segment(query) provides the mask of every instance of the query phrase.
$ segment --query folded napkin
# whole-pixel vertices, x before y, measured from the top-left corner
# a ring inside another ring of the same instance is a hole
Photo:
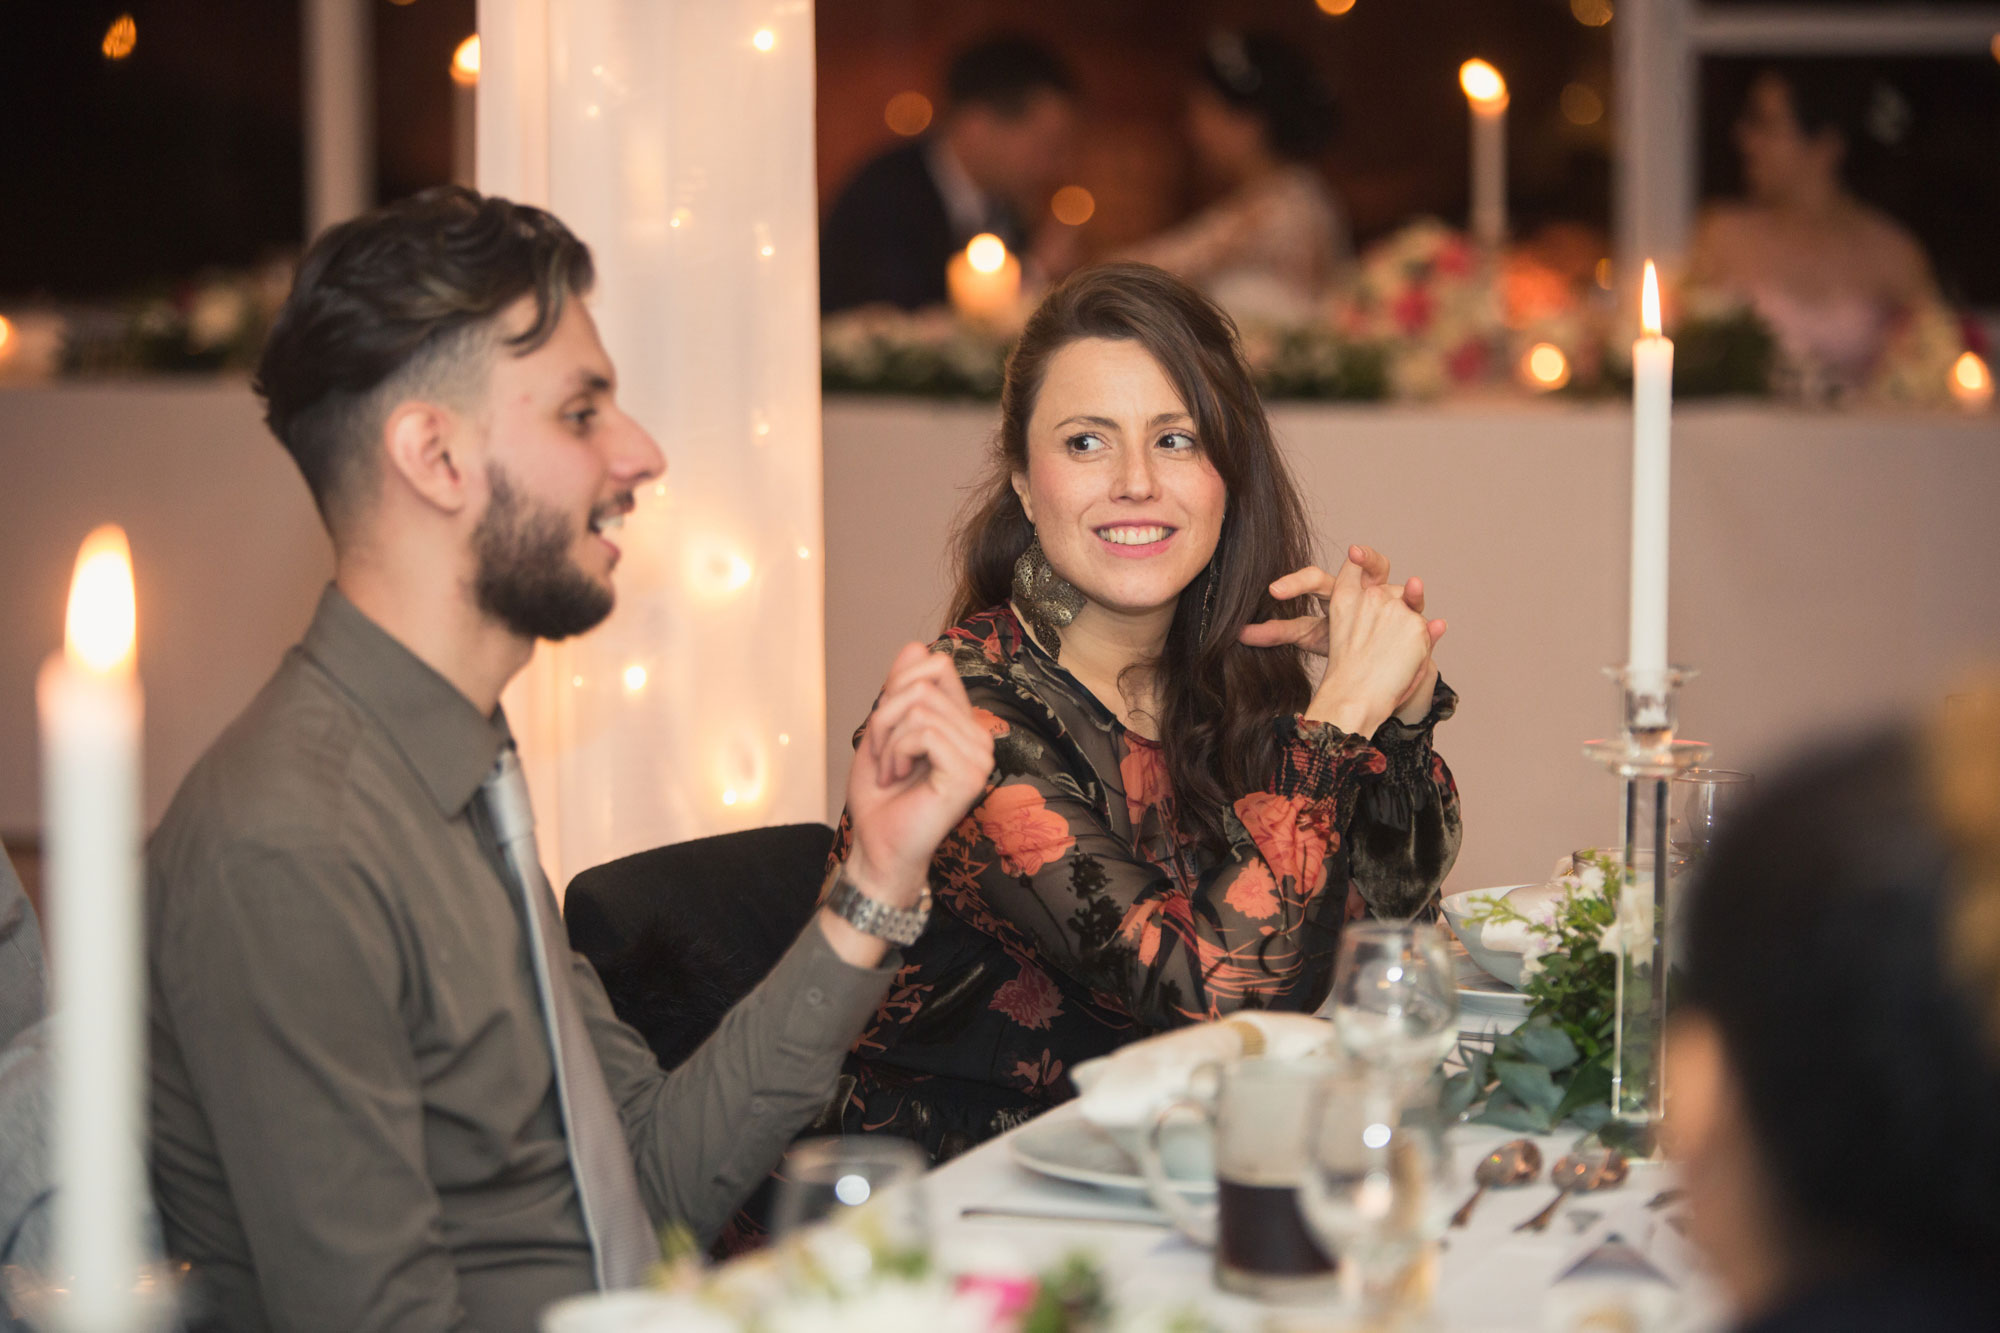
[[[1303,1014],[1247,1011],[1222,1019],[1164,1033],[1075,1066],[1071,1075],[1080,1092],[1079,1105],[1083,1117],[1104,1129],[1142,1126],[1163,1103],[1186,1092],[1193,1070],[1204,1064],[1244,1057],[1294,1059],[1334,1049],[1334,1030],[1328,1021]]]
[[[1480,925],[1480,941],[1483,947],[1494,951],[1540,955],[1544,942],[1530,923],[1508,919],[1489,919]],[[1502,895],[1510,908],[1534,921],[1539,913],[1564,897],[1568,886],[1553,882],[1544,884],[1519,886]]]

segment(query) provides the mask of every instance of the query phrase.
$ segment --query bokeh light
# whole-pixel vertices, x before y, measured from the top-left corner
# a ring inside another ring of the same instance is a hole
[[[1077,185],[1068,185],[1057,190],[1051,201],[1051,212],[1058,221],[1068,226],[1080,226],[1091,218],[1095,211],[1095,198],[1088,189]]]
[[[115,18],[107,29],[101,43],[101,51],[106,58],[114,61],[123,60],[131,55],[136,45],[136,22],[131,14],[125,13]]]
[[[1007,252],[1004,242],[996,235],[989,233],[982,233],[972,238],[966,249],[967,259],[972,268],[978,272],[988,274],[997,272],[1006,264]]]
[[[1594,89],[1581,82],[1571,82],[1564,87],[1560,95],[1560,108],[1566,120],[1575,125],[1586,126],[1595,124],[1602,119],[1605,107],[1602,98]]]
[[[1571,0],[1570,6],[1573,17],[1580,23],[1592,27],[1601,27],[1611,22],[1614,16],[1614,10],[1611,0]]]
[[[455,50],[451,64],[451,78],[461,86],[472,86],[477,84],[480,70],[480,40],[476,32],[462,41]]]
[[[934,110],[931,100],[917,91],[903,91],[891,97],[885,107],[884,120],[889,129],[900,136],[913,137],[924,132],[932,121]]]

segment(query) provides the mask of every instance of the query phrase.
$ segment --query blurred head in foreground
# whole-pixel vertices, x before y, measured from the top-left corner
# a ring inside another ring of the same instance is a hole
[[[1670,1146],[1684,1163],[1696,1238],[1745,1316],[1767,1327],[1870,1327],[1986,1327],[1994,1320],[1988,1292],[2000,1267],[2000,690],[1965,696],[1931,729],[1882,734],[1815,752],[1768,784],[1723,835],[1695,887],[1688,912],[1685,992],[1668,1044]]]

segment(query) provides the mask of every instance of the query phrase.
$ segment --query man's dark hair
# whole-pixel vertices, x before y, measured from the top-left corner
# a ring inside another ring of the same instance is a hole
[[[1266,142],[1273,153],[1287,160],[1308,161],[1326,149],[1338,124],[1338,104],[1331,89],[1308,58],[1292,44],[1272,33],[1223,31],[1213,36],[1203,50],[1201,71],[1211,88],[1228,103],[1253,113],[1263,122]]]
[[[1068,65],[1051,49],[1033,38],[1019,35],[992,36],[964,49],[954,58],[946,77],[946,92],[950,107],[983,106],[1008,119],[1019,118],[1035,93],[1047,91],[1073,97],[1077,86]]]
[[[588,248],[547,211],[451,186],[436,188],[330,228],[309,248],[264,349],[253,387],[265,403],[267,424],[296,462],[330,531],[343,521],[373,470],[373,443],[388,410],[400,399],[424,393],[461,397],[471,389],[468,377],[486,366],[496,318],[524,296],[532,296],[536,315],[527,330],[501,341],[516,356],[534,351],[552,335],[568,299],[587,293],[595,276]]]

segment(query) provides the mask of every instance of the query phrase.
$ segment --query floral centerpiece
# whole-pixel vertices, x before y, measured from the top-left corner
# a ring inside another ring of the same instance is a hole
[[[870,1203],[829,1224],[806,1229],[779,1244],[719,1266],[707,1266],[686,1232],[668,1232],[665,1248],[669,1257],[655,1270],[652,1293],[581,1297],[555,1305],[543,1318],[543,1333],[635,1333],[656,1328],[663,1333],[869,1333],[895,1329],[922,1329],[930,1333],[1214,1333],[1214,1325],[1198,1312],[1185,1308],[1119,1308],[1111,1298],[1103,1271],[1088,1253],[1075,1252],[1044,1272],[1011,1263],[1003,1252],[977,1253],[949,1263],[932,1255],[922,1242],[894,1235]]]
[[[62,372],[69,375],[149,373],[202,373],[253,368],[269,328],[291,285],[290,262],[277,261],[258,269],[211,273],[165,292],[137,299],[121,310],[96,317],[82,315],[70,320],[62,356]]]
[[[1424,219],[1407,226],[1368,251],[1351,286],[1336,304],[1335,329],[1348,340],[1385,346],[1393,391],[1400,398],[1428,398],[1490,378],[1505,361],[1509,340],[1502,289],[1470,238],[1434,219]]]
[[[1527,926],[1532,942],[1524,954],[1523,987],[1531,1002],[1528,1020],[1515,1031],[1497,1038],[1491,1050],[1467,1046],[1460,1051],[1467,1069],[1446,1081],[1445,1100],[1448,1111],[1459,1115],[1484,1100],[1473,1120],[1534,1133],[1547,1133],[1565,1122],[1589,1131],[1602,1131],[1609,1121],[1615,1033],[1615,991],[1619,960],[1629,941],[1637,949],[1652,948],[1651,898],[1627,882],[1619,862],[1602,855],[1590,858],[1556,881],[1562,893],[1525,914],[1502,899],[1490,900],[1469,914],[1478,922],[1508,921]],[[1626,910],[1622,928],[1619,911],[1621,899]]]

